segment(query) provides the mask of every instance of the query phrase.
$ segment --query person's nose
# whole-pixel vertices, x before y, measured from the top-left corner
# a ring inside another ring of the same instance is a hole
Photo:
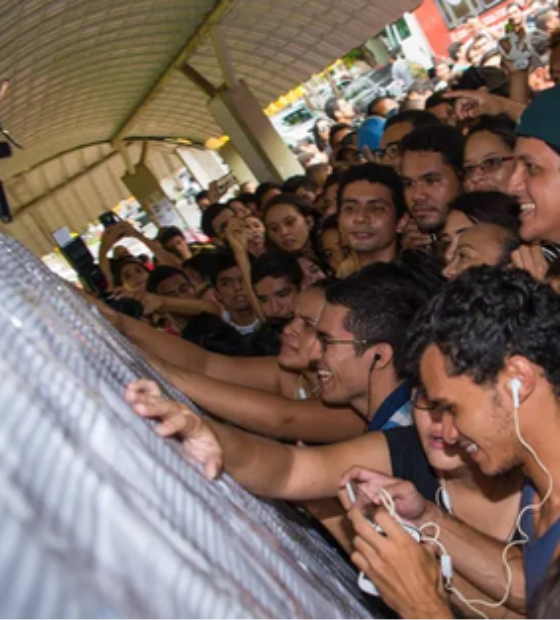
[[[323,353],[321,344],[318,338],[316,337],[314,342],[310,350],[309,359],[310,363],[312,362],[317,363],[321,361]]]
[[[526,192],[526,180],[524,166],[521,162],[517,162],[514,171],[509,181],[507,190],[509,194],[515,197],[522,197]]]
[[[459,436],[459,434],[455,426],[453,419],[451,415],[446,413],[442,416],[443,436],[444,442],[449,445],[453,445],[457,443]]]
[[[455,278],[457,274],[457,269],[456,262],[452,257],[452,259],[443,270],[442,272],[445,278],[450,279],[451,279]]]
[[[458,241],[456,238],[450,240],[449,244],[446,249],[444,254],[444,258],[446,266],[449,266],[453,260]]]
[[[426,198],[426,194],[423,183],[416,183],[408,189],[410,200],[412,205],[421,204],[425,202]]]
[[[241,291],[244,289],[244,285],[242,280],[240,279],[236,279],[238,280],[234,280],[234,289],[236,293]]]
[[[369,218],[366,209],[362,208],[363,207],[359,207],[354,211],[352,220],[354,224],[362,224],[366,223],[366,225],[369,221]]]

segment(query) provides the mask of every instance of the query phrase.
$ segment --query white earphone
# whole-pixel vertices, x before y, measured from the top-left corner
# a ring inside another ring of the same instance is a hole
[[[511,389],[514,407],[517,409],[520,407],[520,397],[519,393],[522,386],[521,380],[517,378],[513,378],[509,383]]]

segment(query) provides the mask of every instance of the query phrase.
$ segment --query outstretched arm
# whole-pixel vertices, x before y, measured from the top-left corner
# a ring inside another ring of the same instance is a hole
[[[158,369],[163,375],[180,388],[180,374],[182,370],[199,373],[218,379],[278,394],[280,387],[280,370],[275,357],[244,358],[240,357],[232,357],[210,352],[189,342],[156,330],[141,322],[124,315],[119,315],[117,329],[141,349],[161,360]]]
[[[274,438],[317,443],[330,443],[355,437],[363,432],[364,424],[350,408],[328,408],[318,399],[311,399],[304,401],[298,401],[278,395],[268,394],[262,391],[240,386],[192,373],[183,373],[176,385],[198,404],[212,414],[222,419],[236,424],[250,431]]]
[[[155,430],[162,436],[176,435],[182,440],[186,453],[204,465],[208,473],[216,475],[222,468],[249,491],[260,496],[292,500],[309,500],[336,496],[341,474],[355,463],[362,463],[390,473],[391,468],[387,444],[382,433],[373,433],[331,446],[307,448],[291,446],[256,436],[232,427],[194,415],[186,406],[162,398],[157,385],[151,381],[138,381],[128,387],[126,397],[139,415],[164,420]]]

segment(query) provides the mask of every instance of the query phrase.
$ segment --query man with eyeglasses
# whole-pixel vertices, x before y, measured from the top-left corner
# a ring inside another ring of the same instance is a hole
[[[411,110],[391,116],[387,119],[382,138],[380,148],[373,152],[373,162],[391,166],[398,172],[400,172],[400,143],[404,137],[415,129],[424,126],[430,126],[439,125],[440,121],[431,113],[421,110]]]
[[[324,312],[318,324],[319,342],[317,346],[323,397],[333,403],[350,402],[366,416],[384,398],[372,417],[377,431],[335,445],[316,447],[299,447],[275,442],[193,414],[183,405],[163,399],[157,385],[152,382],[138,382],[128,387],[127,398],[139,415],[162,420],[156,431],[162,436],[178,435],[187,454],[202,463],[209,478],[215,478],[222,468],[250,492],[261,496],[296,501],[308,501],[335,497],[344,486],[347,473],[358,465],[379,472],[380,476],[410,477],[427,500],[435,504],[438,494],[440,470],[446,461],[450,471],[442,475],[452,477],[457,469],[469,467],[460,455],[449,457],[441,447],[441,429],[439,420],[432,421],[425,408],[415,413],[423,418],[422,443],[413,427],[392,427],[376,419],[387,409],[398,410],[400,383],[406,377],[411,377],[410,369],[418,363],[414,351],[403,346],[408,317],[416,304],[428,291],[420,292],[418,284],[391,265],[378,264],[370,267],[371,283],[366,288],[361,274],[333,286],[327,293],[327,305],[330,315]],[[329,528],[348,550],[351,542],[341,529],[333,529]],[[417,391],[418,405],[427,407],[424,391]],[[473,498],[480,480],[474,479],[471,491]],[[479,588],[484,589],[484,575],[478,575]],[[430,450],[428,446],[434,443],[439,432],[438,447]],[[480,490],[481,499],[488,500]],[[476,575],[469,578],[476,583]]]

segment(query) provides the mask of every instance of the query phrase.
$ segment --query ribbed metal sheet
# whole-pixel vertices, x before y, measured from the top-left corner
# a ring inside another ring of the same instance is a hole
[[[285,504],[264,503],[246,493],[227,477],[216,483],[207,482],[196,465],[185,462],[176,443],[161,440],[153,433],[148,422],[136,417],[122,398],[125,384],[138,377],[158,377],[131,346],[102,320],[92,308],[13,240],[0,235],[0,322],[3,331],[0,340],[0,574],[0,617],[104,618],[109,617],[280,617],[351,618],[371,616],[355,583],[356,575],[338,555]],[[171,389],[167,394],[182,397]]]

